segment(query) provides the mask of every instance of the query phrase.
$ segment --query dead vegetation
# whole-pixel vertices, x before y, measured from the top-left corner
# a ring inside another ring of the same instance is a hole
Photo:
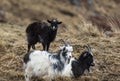
[[[27,46],[25,30],[28,24],[29,23],[36,20],[41,20],[45,21],[47,19],[52,17],[56,17],[64,23],[59,27],[57,37],[55,41],[51,44],[50,51],[53,51],[53,49],[57,49],[54,51],[57,51],[59,45],[61,45],[61,42],[59,42],[60,38],[70,41],[74,48],[74,56],[76,57],[84,50],[83,45],[86,44],[90,44],[92,48],[96,65],[97,66],[93,67],[91,72],[76,79],[75,78],[61,77],[56,77],[56,81],[120,81],[120,49],[120,16],[119,11],[120,13],[119,6],[120,8],[119,0],[100,0],[102,1],[94,0],[94,5],[90,8],[89,9],[84,6],[86,5],[76,6],[72,5],[69,3],[63,0],[53,0],[49,1],[41,0],[19,0],[21,1],[13,0],[1,0],[0,7],[0,12],[1,10],[5,13],[0,14],[0,21],[2,20],[6,22],[0,22],[0,81],[24,81],[24,73],[22,61],[22,58],[25,54],[27,50]],[[41,49],[43,47],[39,44],[37,44],[37,49]],[[46,79],[41,79],[40,77],[39,81],[46,81]],[[36,81],[39,79],[34,78],[34,81]],[[77,0],[80,1],[82,0]]]

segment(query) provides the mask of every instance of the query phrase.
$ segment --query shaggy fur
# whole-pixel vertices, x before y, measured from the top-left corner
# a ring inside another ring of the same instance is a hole
[[[43,51],[44,50],[48,51],[49,49],[50,43],[55,40],[57,32],[58,27],[58,23],[59,24],[63,23],[56,20],[58,19],[54,19],[50,20],[46,20],[50,23],[50,27],[47,23],[40,21],[31,23],[31,25],[30,23],[26,29],[27,38],[28,44],[28,51],[29,53],[31,46],[34,50],[35,49],[35,45],[37,42],[41,42],[43,47]]]
[[[76,78],[84,74],[84,73],[87,69],[89,73],[90,67],[90,66],[94,66],[95,64],[93,59],[93,55],[91,51],[92,50],[87,50],[89,51],[83,51],[82,54],[77,58],[79,59],[77,59],[73,57],[71,58],[69,64],[66,65],[64,70],[63,73],[64,76],[75,77]]]
[[[60,49],[58,53],[52,53],[52,54],[48,52],[44,51],[40,51],[36,50],[28,53],[24,56],[23,61],[24,59],[25,71],[25,77],[26,81],[29,81],[32,76],[37,76],[42,77],[47,76],[51,79],[49,80],[53,80],[56,75],[61,75],[62,72],[64,68],[66,63],[68,62],[67,60],[71,58],[71,51],[72,53],[73,49],[71,49],[71,45],[70,48],[66,46],[66,47]]]
[[[79,58],[72,62],[72,71],[75,78],[76,76],[76,78],[82,75],[83,73],[84,75],[85,70],[88,70],[89,73],[90,69],[90,66],[94,66],[95,65],[93,60],[93,56],[88,52],[83,52]]]

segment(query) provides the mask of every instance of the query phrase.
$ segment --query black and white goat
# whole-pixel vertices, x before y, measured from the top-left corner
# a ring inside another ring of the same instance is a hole
[[[62,74],[62,75],[70,77],[75,77],[76,78],[82,75],[83,75],[86,70],[89,72],[90,70],[90,66],[94,66],[95,65],[92,52],[90,47],[88,46],[84,46],[88,48],[88,50],[82,52],[82,54],[77,58],[79,59],[77,59],[73,57],[71,58],[69,64],[66,65],[64,70]]]
[[[57,19],[53,19],[51,20],[46,20],[50,23],[50,27],[47,23],[41,21],[37,22],[34,22],[28,25],[28,27],[26,29],[27,38],[28,44],[28,51],[29,53],[31,46],[34,50],[35,49],[35,45],[37,42],[41,42],[43,47],[43,51],[44,50],[48,51],[49,50],[50,42],[51,44],[52,40],[53,42],[56,37],[58,26],[58,25],[62,23],[63,22],[59,22]]]
[[[73,51],[73,47],[69,45],[65,45],[65,46],[60,47],[60,49],[58,53],[50,53],[46,51],[40,51],[36,50],[29,52],[25,55],[23,59],[24,63],[25,71],[25,77],[26,81],[29,81],[32,76],[37,76],[42,77],[46,76],[50,78],[50,80],[53,80],[56,75],[61,75],[63,70],[64,70],[66,62],[67,64],[68,62],[68,61],[72,56],[71,52]]]

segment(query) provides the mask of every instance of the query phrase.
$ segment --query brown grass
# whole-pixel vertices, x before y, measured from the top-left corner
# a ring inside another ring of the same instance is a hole
[[[24,72],[23,68],[22,59],[26,52],[27,48],[26,36],[25,31],[26,28],[29,23],[36,20],[45,20],[52,17],[56,17],[64,23],[59,27],[57,35],[55,42],[52,43],[50,48],[50,52],[54,52],[58,50],[58,46],[63,44],[60,41],[61,38],[68,41],[73,45],[74,49],[73,56],[78,57],[83,50],[83,45],[87,44],[91,45],[94,56],[95,62],[96,62],[96,66],[91,68],[91,72],[76,79],[75,78],[61,77],[56,77],[56,81],[109,81],[120,81],[120,49],[120,30],[119,4],[116,5],[116,2],[108,0],[95,1],[94,7],[90,9],[86,9],[85,5],[79,6],[78,7],[74,6],[69,3],[61,1],[51,0],[52,1],[38,0],[20,0],[19,2],[16,0],[1,0],[0,6],[3,11],[5,11],[5,15],[6,23],[0,23],[0,81],[24,81]],[[110,30],[106,33],[109,34],[112,30],[112,34],[111,36],[105,35],[107,34],[103,32],[104,30],[105,29],[109,29],[110,27]],[[39,44],[37,44],[37,49],[42,49],[42,46]],[[41,81],[47,81],[47,79],[40,79],[42,78],[38,79]],[[38,81],[37,77],[32,79],[34,79],[34,81]],[[52,50],[55,49],[54,51]]]

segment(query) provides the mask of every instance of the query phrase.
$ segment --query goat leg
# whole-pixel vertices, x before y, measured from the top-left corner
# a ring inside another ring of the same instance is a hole
[[[28,43],[28,48],[27,52],[29,52],[31,47],[30,43],[29,45]]]
[[[45,50],[46,45],[43,43],[42,42],[43,50]]]
[[[50,43],[47,43],[47,52],[49,49]]]
[[[32,44],[32,48],[35,50],[36,49],[34,44],[33,46]]]

